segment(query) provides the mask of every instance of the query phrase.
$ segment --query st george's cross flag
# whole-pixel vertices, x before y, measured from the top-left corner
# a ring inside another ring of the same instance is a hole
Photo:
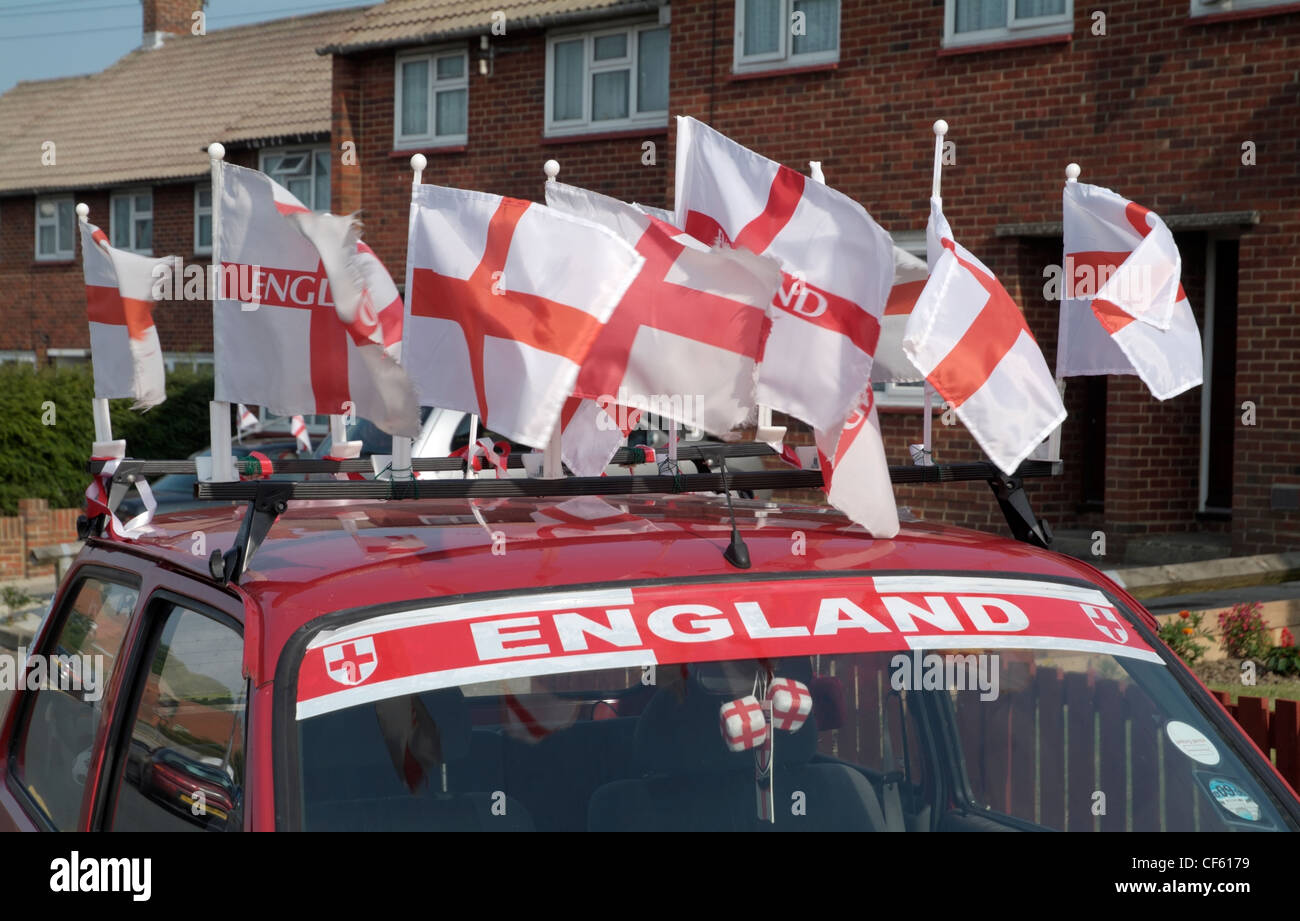
[[[1057,377],[1108,374],[1138,374],[1156,399],[1167,400],[1203,382],[1203,353],[1198,328],[1180,281],[1181,258],[1170,230],[1155,213],[1102,187],[1067,181],[1064,191],[1064,258],[1057,363]]]
[[[874,382],[886,382],[903,383],[920,381],[924,378],[907,357],[903,349],[903,340],[908,320],[928,278],[928,269],[925,261],[896,246],[894,250],[895,270],[894,282],[885,308],[880,338],[872,368],[871,377]]]
[[[908,358],[954,410],[991,460],[1009,475],[1064,420],[1066,412],[1052,376],[1020,310],[988,267],[957,242],[942,212],[940,199],[931,199],[931,214],[927,229],[927,246],[930,276],[909,318],[903,345]]]
[[[564,464],[577,476],[601,476],[632,429],[631,425],[620,427],[618,406],[610,402],[601,403],[594,399],[572,396],[565,401],[561,414],[561,456]],[[639,411],[624,409],[624,420],[639,418]]]
[[[399,363],[404,310],[394,283],[372,250],[359,239],[359,225],[353,217],[312,212],[281,185],[260,172],[222,163],[220,210],[221,297],[214,300],[215,384],[216,400],[262,404],[277,414],[346,414],[364,417],[389,434],[416,435],[419,429],[419,412],[411,382]]]
[[[676,181],[676,225],[705,244],[721,243],[777,258],[783,265],[782,285],[773,302],[773,326],[759,372],[757,401],[797,416],[822,431],[837,431],[867,384],[894,273],[893,249],[890,237],[858,203],[839,192],[745,148],[692,118],[677,118]]]
[[[546,183],[547,205],[608,227],[645,256],[645,265],[601,332],[583,364],[573,392],[608,407],[611,402],[676,421],[688,427],[724,436],[754,414],[756,370],[770,329],[769,306],[781,282],[780,262],[742,250],[707,246],[645,210],[590,191],[555,182]],[[609,438],[599,429],[590,436],[608,447]]]
[[[111,247],[103,230],[83,220],[80,225],[95,397],[101,398],[134,398],[133,409],[147,409],[165,401],[165,375],[162,351],[152,315],[155,285],[171,288],[171,276],[178,271],[177,257],[147,257]]]
[[[403,354],[423,404],[477,413],[491,430],[510,440],[537,447],[546,445],[593,343],[645,262],[633,248],[607,228],[528,201],[423,184],[414,191],[407,260],[408,313]]]
[[[876,537],[889,539],[898,533],[899,521],[872,388],[868,386],[864,390],[854,411],[847,419],[836,437],[816,431],[818,453],[828,502]]]

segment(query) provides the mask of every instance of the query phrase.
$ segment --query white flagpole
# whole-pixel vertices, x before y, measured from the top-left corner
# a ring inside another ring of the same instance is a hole
[[[1052,432],[1048,442],[1048,460],[1055,461],[1061,459],[1060,449],[1063,427],[1063,423]],[[1065,170],[1067,184],[1077,182],[1082,170],[1077,163],[1069,163]],[[1063,277],[1062,288],[1059,294],[1058,319],[1060,310],[1063,309],[1066,287],[1070,283],[1070,279]],[[1064,378],[1056,376],[1056,384],[1063,402],[1066,384]],[[1060,345],[1058,340],[1058,350]]]
[[[226,152],[222,144],[215,142],[208,146],[211,175],[211,223],[212,245],[211,259],[212,295],[215,319],[216,305],[223,295],[223,276],[221,260],[221,209],[223,184],[222,161]],[[216,483],[236,480],[233,461],[231,441],[230,403],[223,401],[210,401],[210,414],[211,481]]]
[[[948,123],[940,118],[933,125],[935,136],[935,150],[932,179],[932,197],[941,200],[941,175],[944,139],[948,129]],[[933,388],[927,379],[924,383],[923,424],[923,444],[924,460],[927,464],[933,460],[932,441]]]
[[[562,459],[562,427],[558,418],[543,456],[543,478],[559,478],[563,477]],[[543,167],[547,183],[555,183],[560,167],[558,161],[551,159],[546,161]]]
[[[412,465],[413,441],[411,437],[395,435],[392,439],[392,453],[390,471],[393,480],[407,480],[414,479]],[[415,195],[422,182],[423,173],[427,166],[427,156],[416,153],[410,159],[410,165],[413,173],[411,191],[411,205],[408,221],[408,241],[415,216]],[[405,293],[408,305],[411,294],[409,287]],[[409,265],[407,271],[407,279],[412,278]]]
[[[95,433],[94,439],[96,445],[106,444],[113,441],[108,398],[92,397],[92,411]],[[75,210],[80,224],[88,223],[89,206],[84,203],[77,203]],[[99,450],[92,450],[96,456],[100,456]],[[83,264],[86,256],[83,252]]]

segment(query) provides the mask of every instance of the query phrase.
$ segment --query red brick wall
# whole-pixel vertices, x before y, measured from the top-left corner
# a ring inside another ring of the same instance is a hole
[[[1240,257],[1237,398],[1258,403],[1257,426],[1236,426],[1232,532],[1237,553],[1287,549],[1300,544],[1300,514],[1269,511],[1270,485],[1299,482],[1300,415],[1294,394],[1300,379],[1300,334],[1297,324],[1300,164],[1295,154],[1300,132],[1300,82],[1295,69],[1300,13],[1212,23],[1189,22],[1187,0],[1114,0],[1105,4],[1076,3],[1072,43],[942,55],[943,3],[908,0],[842,0],[841,64],[830,71],[739,80],[731,79],[734,4],[724,0],[676,0],[672,12],[672,112],[701,118],[739,141],[800,170],[820,158],[830,183],[863,203],[889,230],[922,230],[927,216],[934,118],[948,119],[958,158],[943,174],[944,209],[959,239],[992,267],[1023,306],[1050,364],[1055,363],[1055,306],[1042,300],[1043,265],[1060,260],[1058,248],[994,236],[998,224],[1059,220],[1063,167],[1072,160],[1083,165],[1083,179],[1115,189],[1163,214],[1258,210],[1262,221],[1242,234]],[[1078,514],[1078,474],[1030,487],[1038,509],[1058,526],[1105,527],[1109,538],[1155,531],[1222,528],[1196,522],[1200,390],[1160,404],[1133,378],[1111,378],[1108,400],[1107,491],[1103,517]],[[983,527],[1003,527],[982,483],[941,488],[898,489],[898,500],[934,518]],[[921,420],[917,412],[883,415],[890,461],[904,462],[906,442],[920,440]],[[937,457],[952,460],[976,457],[976,446],[961,428],[948,429],[935,422]],[[1078,388],[1068,396],[1063,458],[1078,460],[1082,437]],[[1090,34],[1094,6],[1107,13],[1107,36]],[[1195,311],[1203,316],[1202,281],[1187,279]],[[1257,166],[1242,165],[1241,146],[1248,139],[1257,145]]]
[[[19,499],[19,515],[0,518],[0,580],[24,578],[52,574],[54,570],[53,563],[37,566],[29,562],[29,552],[34,548],[77,540],[76,521],[81,509],[50,509],[45,499]]]
[[[423,150],[430,161],[422,179],[427,183],[475,189],[533,200],[543,199],[543,162],[554,157],[561,165],[560,179],[644,204],[662,206],[666,196],[665,132],[647,131],[616,139],[544,141],[545,38],[543,31],[512,31],[493,39],[497,52],[490,77],[478,74],[478,40],[465,41],[470,53],[468,144],[462,150]],[[357,142],[360,199],[356,174],[340,167],[332,173],[332,196],[350,208],[362,205],[366,239],[400,284],[404,279],[408,207],[412,177],[408,158],[415,150],[393,151],[394,52],[384,51],[335,60],[335,148],[346,133]],[[658,145],[656,166],[642,165],[642,142],[652,140]]]
[[[49,348],[89,348],[89,337],[85,311],[85,289],[78,234],[76,257],[60,262],[38,262],[35,258],[35,199],[34,195],[0,197],[0,319],[0,350],[36,350],[40,362]],[[132,188],[151,187],[153,195],[153,250],[156,255],[179,255],[188,263],[207,265],[207,257],[194,256],[194,181],[163,184],[136,183]],[[153,314],[165,352],[212,352],[211,302],[160,302]],[[89,221],[109,232],[111,190],[71,190],[74,200],[90,206]],[[256,150],[239,150],[228,153],[229,162],[255,167]]]

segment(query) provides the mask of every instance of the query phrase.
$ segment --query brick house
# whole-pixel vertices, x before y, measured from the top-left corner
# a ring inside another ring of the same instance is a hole
[[[187,253],[204,162],[199,150],[213,138],[226,142],[234,162],[263,163],[267,147],[308,144],[355,150],[355,162],[327,158],[332,211],[362,210],[368,239],[397,280],[403,278],[411,153],[429,156],[424,181],[541,199],[544,160],[561,162],[561,179],[627,200],[671,207],[674,133],[669,113],[699,117],[740,142],[800,170],[820,159],[830,183],[864,204],[904,248],[923,251],[934,118],[949,120],[956,159],[944,174],[945,211],[961,241],[994,269],[1021,305],[1051,365],[1056,351],[1056,306],[1044,296],[1044,269],[1060,262],[1060,187],[1066,162],[1081,162],[1084,180],[1107,186],[1160,212],[1179,237],[1185,283],[1207,346],[1206,385],[1161,404],[1133,377],[1070,379],[1062,447],[1066,476],[1030,486],[1035,506],[1071,547],[1086,553],[1098,529],[1106,535],[1108,562],[1179,551],[1204,556],[1286,550],[1300,542],[1297,294],[1300,290],[1297,141],[1300,137],[1300,3],[1289,0],[677,0],[392,0],[367,9],[295,19],[164,42],[92,77],[22,85],[0,99],[0,125],[21,124],[0,146],[0,312],[43,318],[0,328],[0,350],[26,349],[43,358],[60,342],[85,343],[77,262],[48,265],[30,256],[39,196],[75,189],[102,216],[114,189],[148,181],[175,197],[171,232],[160,225],[154,251]],[[88,160],[62,174],[38,170],[40,141],[92,125],[99,145],[107,113],[135,83],[103,83],[97,106],[83,104],[78,86],[188,47],[192,59],[225,40],[231,107],[180,113],[163,134],[190,172],[123,175],[112,182]],[[997,508],[976,484],[898,490],[899,501],[929,518],[1000,530]],[[889,459],[902,463],[922,430],[917,388],[890,387],[879,393]],[[317,65],[293,58],[292,103],[283,107],[267,70],[290,65],[284,36],[303,33],[320,23]],[[210,350],[210,311],[187,304],[160,324],[165,349],[173,332],[195,351]],[[974,459],[979,449],[961,427],[934,420],[938,460]],[[44,121],[38,114],[76,103],[81,114]],[[314,89],[321,67],[332,89]]]
[[[194,35],[191,16],[203,0],[143,0],[142,45],[105,70],[95,74],[19,84],[0,98],[0,318],[0,362],[71,364],[87,362],[89,342],[75,203],[84,201],[90,208],[89,220],[107,232],[115,246],[144,253],[180,255],[186,263],[208,264],[211,248],[211,202],[206,145],[221,140],[230,162],[266,169],[316,207],[328,208],[332,166],[329,147],[331,64],[314,51],[358,12],[355,8]],[[159,307],[154,314],[169,368],[212,364],[211,308],[207,303],[173,302]]]
[[[1283,550],[1300,543],[1300,364],[1297,145],[1300,134],[1300,3],[1278,0],[686,0],[671,3],[564,0],[518,3],[389,0],[360,14],[323,50],[334,55],[334,140],[355,139],[360,160],[332,177],[338,209],[365,209],[368,238],[397,278],[403,270],[410,154],[418,150],[430,158],[424,181],[541,199],[544,159],[557,158],[565,181],[645,204],[671,206],[673,126],[668,113],[696,116],[757,151],[801,170],[819,158],[830,183],[864,204],[904,247],[923,252],[935,117],[949,120],[956,161],[944,173],[945,210],[959,238],[995,270],[1023,308],[1050,364],[1056,353],[1056,305],[1044,296],[1044,268],[1061,262],[1060,193],[1066,162],[1081,162],[1084,180],[1110,187],[1158,211],[1178,234],[1183,274],[1207,347],[1206,384],[1165,403],[1156,402],[1135,377],[1075,378],[1067,385],[1066,476],[1031,486],[1035,505],[1070,546],[1087,553],[1096,530],[1106,533],[1107,561],[1184,553],[1205,556]],[[1001,527],[995,505],[974,485],[898,490],[899,501],[928,517],[979,527]],[[920,440],[919,388],[891,387],[880,393],[889,459],[904,462],[907,443]],[[979,449],[961,427],[935,420],[937,458],[976,458]]]

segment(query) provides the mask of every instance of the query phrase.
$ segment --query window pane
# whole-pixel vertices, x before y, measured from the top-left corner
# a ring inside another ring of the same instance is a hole
[[[111,239],[112,245],[116,247],[129,248],[130,244],[131,210],[129,197],[120,197],[113,200],[112,204],[113,210],[112,216]]]
[[[289,191],[309,208],[312,208],[312,196],[313,186],[311,178],[296,178],[288,180],[286,184]]]
[[[782,20],[783,0],[744,0],[744,55],[749,55],[776,52],[780,47],[780,30],[783,25]]]
[[[211,249],[211,215],[200,215],[197,219],[197,237],[196,244],[199,249]]]
[[[465,58],[462,54],[439,58],[437,62],[437,76],[438,80],[457,79],[464,76]]]
[[[592,78],[593,109],[592,114],[593,121],[627,118],[628,112],[629,70],[622,70],[594,74]]]
[[[38,253],[41,255],[51,255],[55,254],[57,250],[56,235],[56,227],[52,224],[41,224],[38,229]]]
[[[69,199],[58,203],[58,235],[59,249],[64,252],[72,252],[75,248],[74,240],[75,212],[75,203]]]
[[[135,220],[135,249],[143,251],[148,251],[152,249],[151,228],[152,230],[152,220],[148,218]]]
[[[56,212],[56,203],[52,201],[41,201],[38,207],[38,211],[41,218],[51,218],[55,216]]]
[[[838,46],[838,24],[839,0],[795,0],[794,10],[805,14],[804,35],[792,35],[792,54],[801,54],[835,50]]]
[[[167,617],[141,694],[111,825],[114,831],[218,831],[239,829],[244,767],[243,745],[245,696],[242,675],[242,639],[234,630],[208,617],[177,607]]]
[[[271,155],[264,158],[264,168],[267,173],[273,175],[278,172],[283,157],[276,155]]]
[[[139,212],[152,212],[152,207],[151,192],[146,194],[134,196],[134,209]]]
[[[437,135],[442,136],[455,136],[467,134],[467,90],[456,90],[436,93],[437,111]]]
[[[992,28],[1006,27],[1007,0],[955,0],[955,32],[960,33]]]
[[[428,131],[428,62],[424,60],[404,62],[402,66],[402,101],[400,134],[407,136],[425,135]]]
[[[601,36],[594,39],[593,44],[594,59],[598,61],[602,60],[621,59],[627,57],[627,33]]]
[[[639,112],[667,111],[668,97],[669,30],[665,28],[641,31],[638,37],[638,93],[637,108]]]
[[[197,203],[200,208],[211,208],[211,186],[199,187],[197,194]]]
[[[44,655],[28,660],[29,688],[39,668],[43,684],[36,690],[17,749],[17,777],[57,830],[67,830],[76,827],[96,734],[103,716],[103,693],[125,636],[138,596],[136,589],[88,578],[79,586],[55,641],[47,656],[58,656],[57,661]]]
[[[1065,0],[1016,0],[1016,18],[1028,18],[1063,14],[1065,10]]]
[[[553,120],[582,119],[584,115],[582,101],[584,70],[584,42],[579,40],[558,43],[553,46],[554,57],[553,66],[554,81]]]
[[[318,151],[315,155],[315,189],[311,207],[316,210],[328,210],[330,203],[330,155],[328,151]]]

